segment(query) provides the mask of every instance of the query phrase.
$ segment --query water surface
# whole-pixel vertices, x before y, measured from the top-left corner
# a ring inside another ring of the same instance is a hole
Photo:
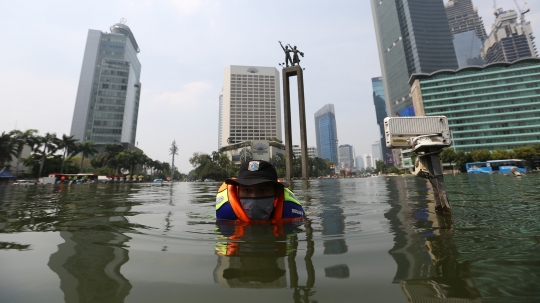
[[[445,176],[453,217],[442,217],[435,214],[431,187],[425,180],[413,177],[378,177],[354,179],[297,181],[292,184],[295,193],[309,215],[306,221],[279,225],[234,225],[215,221],[215,193],[219,183],[177,183],[173,185],[145,184],[112,184],[33,186],[24,187],[0,186],[0,302],[214,302],[221,300],[242,302],[540,302],[540,175],[533,174],[518,178],[501,175]]]

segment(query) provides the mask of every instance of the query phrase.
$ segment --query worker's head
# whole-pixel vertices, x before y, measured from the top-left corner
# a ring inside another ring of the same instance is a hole
[[[248,161],[242,164],[237,178],[232,178],[225,181],[228,184],[233,184],[238,186],[238,197],[247,216],[254,220],[265,220],[269,218],[274,208],[274,200],[279,192],[278,190],[288,185],[285,183],[279,182],[277,176],[277,172],[272,164],[264,160]]]

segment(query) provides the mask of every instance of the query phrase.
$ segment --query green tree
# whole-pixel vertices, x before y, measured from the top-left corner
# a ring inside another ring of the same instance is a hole
[[[497,149],[491,152],[491,159],[494,160],[500,160],[511,159],[515,156],[513,156],[513,151],[504,150],[500,149]]]
[[[19,168],[21,160],[21,156],[25,145],[28,145],[32,151],[37,143],[37,139],[35,135],[38,131],[34,129],[29,129],[23,132],[16,130],[11,132],[17,151],[17,161],[15,171],[14,173],[16,174],[19,172]]]
[[[388,169],[388,173],[401,174],[402,172],[396,167],[394,166]]]
[[[517,148],[513,149],[514,157],[518,159],[523,159],[527,161],[528,163],[529,167],[533,167],[534,164],[532,160],[539,156],[535,149],[531,146],[526,146],[524,147]]]
[[[0,165],[4,166],[4,163],[11,161],[12,157],[17,157],[17,147],[13,138],[11,134],[3,132],[0,136]]]
[[[470,154],[470,156],[474,162],[484,162],[490,160],[491,160],[491,154],[489,150],[483,149],[481,150],[472,151],[468,154]]]
[[[457,155],[453,148],[445,148],[439,155],[440,158],[443,163],[451,163],[456,162],[456,159]]]
[[[82,174],[83,171],[83,163],[85,158],[88,157],[92,156],[98,153],[98,151],[95,147],[95,145],[93,141],[87,141],[83,143],[77,143],[77,153],[80,153],[81,155],[80,170]]]
[[[77,153],[77,145],[78,139],[75,139],[74,136],[68,136],[64,134],[63,134],[61,139],[59,139],[59,141],[58,148],[63,150],[62,161],[62,163],[60,171],[62,174],[64,171],[64,167],[66,156],[69,155],[71,156]]]
[[[41,157],[40,169],[39,170],[38,177],[42,176],[43,169],[48,153],[53,154],[57,151],[59,143],[59,139],[57,138],[55,133],[47,133],[42,137],[38,137],[37,144],[37,146],[35,150],[37,152],[41,152],[42,156]],[[41,151],[40,148],[44,148]]]
[[[387,166],[385,162],[381,160],[377,160],[379,161],[376,161],[376,168],[375,173],[380,173],[378,172],[384,173],[386,172],[388,167]]]

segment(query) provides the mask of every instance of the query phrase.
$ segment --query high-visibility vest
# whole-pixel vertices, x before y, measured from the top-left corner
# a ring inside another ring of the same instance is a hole
[[[238,186],[229,184],[223,183],[220,187],[216,196],[216,211],[226,203],[229,202],[235,214],[239,220],[245,222],[249,222],[254,221],[249,218],[242,207],[238,197]],[[280,188],[277,196],[274,201],[274,214],[272,218],[272,222],[276,222],[282,219],[283,210],[284,202],[286,201],[295,203],[301,206],[300,202],[296,198],[292,192],[287,188]]]

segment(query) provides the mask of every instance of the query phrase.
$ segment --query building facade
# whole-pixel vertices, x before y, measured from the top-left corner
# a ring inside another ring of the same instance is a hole
[[[482,56],[486,64],[498,62],[513,62],[520,59],[533,57],[537,57],[536,49],[533,38],[532,29],[530,22],[526,22],[524,18],[521,18],[521,22],[518,22],[518,14],[513,10],[504,11],[500,8],[496,13],[496,20],[492,27],[491,32],[484,43],[482,51]]]
[[[386,100],[384,92],[384,85],[382,77],[372,77],[373,100],[375,108],[376,114],[376,120],[379,127],[379,134],[381,150],[381,154],[379,159],[384,160],[388,167],[392,167],[394,162],[393,160],[392,153],[386,146],[385,138],[384,133],[384,120],[387,116],[386,105]]]
[[[246,141],[259,140],[266,140],[272,138],[282,139],[281,114],[280,89],[280,79],[278,70],[274,67],[244,66],[232,65],[225,68],[223,90],[221,94],[219,128],[220,148],[228,145]]]
[[[314,114],[315,120],[315,125],[317,149],[318,157],[324,159],[329,159],[333,163],[338,164],[338,145],[337,130],[334,106],[333,104],[326,104]]]
[[[374,166],[372,160],[372,156],[369,154],[364,154],[365,163],[365,167],[366,169],[371,168],[375,167]]]
[[[456,56],[452,40],[452,35],[448,23],[443,1],[417,0],[401,0],[389,1],[371,0],[371,3],[383,80],[384,84],[388,116],[415,116],[408,81],[411,75],[415,73],[429,73],[443,69],[454,69],[458,68]]]
[[[111,26],[110,33],[104,33],[98,30],[89,30],[87,38],[70,134],[82,142],[92,140],[97,145],[125,143],[134,147],[136,137],[141,85],[140,79],[141,65],[137,57],[140,50],[134,36],[129,27],[122,23],[118,23]]]
[[[316,147],[310,146],[308,146],[307,149],[308,153],[308,157],[313,158],[317,157],[317,151]],[[292,150],[295,157],[298,158],[301,156],[301,146],[299,145],[293,145],[293,146]]]
[[[477,8],[473,6],[472,0],[449,0],[445,5],[446,12],[449,24],[453,37],[453,42],[459,68],[476,65],[477,66],[483,66],[484,64],[481,54],[483,43],[487,36],[481,17],[479,17]]]
[[[372,151],[373,163],[375,163],[380,160],[383,160],[382,155],[381,149],[381,145],[380,141],[376,141],[373,145],[372,143]]]
[[[351,145],[347,144],[344,144],[339,146],[339,153],[340,169],[343,169],[349,171],[354,169],[355,167],[354,158],[355,160],[355,153],[354,149]]]
[[[510,63],[495,63],[480,67],[470,67],[453,71],[442,71],[430,74],[416,74],[411,77],[412,92],[416,112],[420,115],[443,115],[447,117],[452,135],[453,146],[456,151],[468,152],[481,149],[493,150],[498,149],[506,150],[540,143],[540,58],[529,58]]]
[[[363,157],[361,156],[357,156],[355,160],[355,164],[357,172],[358,171],[363,170],[365,168],[364,161]]]

